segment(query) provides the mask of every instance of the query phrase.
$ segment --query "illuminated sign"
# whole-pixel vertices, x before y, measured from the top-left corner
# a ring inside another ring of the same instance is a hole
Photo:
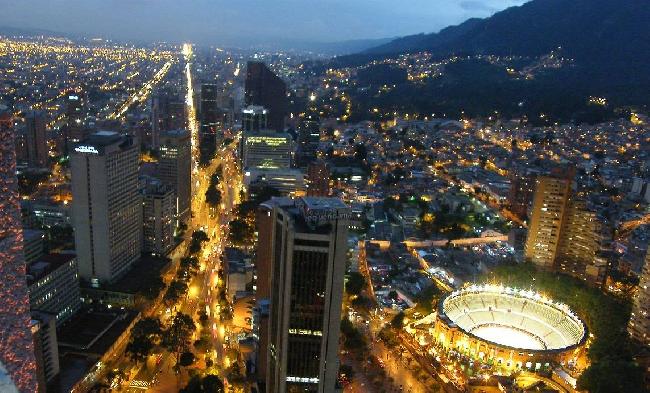
[[[79,100],[79,97],[76,95],[69,95],[68,98],[69,100],[73,100],[75,101]]]
[[[75,148],[76,153],[77,152],[82,153],[99,154],[99,152],[94,146],[90,146],[82,145]]]

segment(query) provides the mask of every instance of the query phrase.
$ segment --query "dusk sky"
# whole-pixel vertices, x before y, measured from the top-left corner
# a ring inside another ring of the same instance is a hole
[[[242,0],[238,1],[208,0],[1,0],[0,27],[38,28],[60,32],[129,40],[190,40],[197,43],[235,45],[267,44],[274,42],[329,42],[356,39],[395,37],[423,32],[435,32],[446,26],[459,23],[471,17],[485,17],[510,6],[522,4],[525,0],[272,0]]]

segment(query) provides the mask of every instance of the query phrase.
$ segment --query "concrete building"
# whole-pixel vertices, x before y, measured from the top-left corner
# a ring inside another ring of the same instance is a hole
[[[30,324],[29,296],[25,276],[25,264],[23,250],[23,239],[14,146],[14,121],[9,111],[0,113],[0,190],[3,190],[0,200],[0,248],[0,300],[0,358],[0,365],[4,365],[13,384],[22,392],[36,392],[40,388],[36,375],[37,370]]]
[[[650,249],[646,255],[645,263],[636,295],[635,296],[631,316],[628,327],[628,331],[632,338],[640,342],[646,346],[650,346]]]
[[[330,196],[330,188],[329,184],[330,178],[330,174],[329,165],[323,159],[309,163],[307,171],[307,196],[324,197]]]
[[[242,138],[243,150],[242,160],[244,169],[286,169],[291,167],[292,159],[292,139],[290,135],[286,133],[277,133],[267,130],[262,130],[258,132],[244,133]]]
[[[80,277],[95,286],[113,282],[128,272],[133,263],[139,259],[142,245],[142,203],[138,185],[139,147],[136,138],[107,131],[100,131],[88,137],[75,147],[70,160],[72,179],[72,190],[73,200],[72,219],[75,232],[75,241],[78,260]]]
[[[28,267],[27,281],[29,288],[30,309],[49,313],[55,315],[57,325],[60,325],[78,312],[81,307],[81,297],[77,261],[74,254],[47,254],[32,264]]]
[[[29,167],[43,168],[47,166],[48,162],[48,154],[46,128],[47,119],[45,112],[37,111],[29,111],[25,117],[25,129],[26,149],[27,155],[26,160]]]
[[[175,211],[175,194],[171,188],[159,182],[153,182],[146,185],[143,191],[143,251],[158,255],[166,255],[172,249],[174,244]]]
[[[543,176],[537,178],[530,219],[528,236],[525,251],[525,258],[542,269],[553,270],[560,241],[561,229],[571,190],[572,178],[557,176]]]
[[[177,223],[187,223],[191,215],[191,177],[192,163],[191,138],[190,133],[186,130],[182,129],[162,132],[160,136],[160,157],[158,162],[159,168],[159,178],[165,184],[171,187],[175,194],[175,204]]]
[[[258,187],[271,187],[277,189],[281,194],[289,196],[303,195],[306,187],[304,174],[301,170],[293,168],[288,168],[284,169],[256,169],[246,170],[244,174],[244,184],[247,188]]]
[[[258,302],[270,301],[270,313],[265,326],[260,328],[260,332],[268,330],[268,334],[260,337],[260,357],[267,358],[259,363],[266,368],[259,373],[265,376],[266,391],[270,393],[299,391],[306,392],[334,392],[338,370],[338,345],[347,243],[349,208],[340,200],[333,198],[302,198],[295,200],[284,198],[274,198],[261,206],[259,214],[267,215],[260,228],[260,241],[258,252]],[[259,296],[269,296],[268,300]]]
[[[36,261],[43,255],[44,251],[44,235],[43,231],[26,229],[23,232],[24,246],[23,248],[25,257],[25,261],[28,266]]]
[[[59,374],[60,369],[57,337],[56,330],[56,317],[49,313],[37,311],[31,311],[32,323],[32,333],[34,338],[36,359],[38,374],[43,383],[43,389],[40,390],[44,392],[45,384],[49,382]]]
[[[543,176],[538,178],[531,211],[531,217],[525,249],[525,258],[543,269],[558,271],[586,281],[591,285],[599,286],[604,284],[608,267],[606,252],[611,249],[612,234],[611,227],[596,211],[588,206],[586,200],[573,194],[571,187],[573,175],[564,176]]]
[[[245,104],[261,106],[268,110],[268,124],[269,128],[278,132],[283,132],[285,125],[285,118],[288,112],[288,101],[285,82],[271,71],[263,62],[248,61],[247,66],[247,71],[245,83]]]

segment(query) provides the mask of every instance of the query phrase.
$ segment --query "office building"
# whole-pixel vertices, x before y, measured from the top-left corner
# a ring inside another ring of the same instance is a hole
[[[25,257],[25,262],[27,266],[35,262],[43,255],[45,242],[44,236],[44,232],[39,230],[23,229],[23,238],[24,244],[23,249]]]
[[[158,163],[159,168],[159,178],[165,184],[171,187],[175,194],[176,226],[180,223],[187,223],[191,215],[191,178],[192,162],[191,137],[189,131],[182,129],[163,131],[160,137],[160,155]]]
[[[72,219],[75,232],[75,241],[78,260],[80,277],[90,282],[92,286],[113,282],[127,272],[135,261],[139,260],[142,242],[142,203],[138,185],[139,147],[137,140],[132,137],[108,131],[100,131],[88,137],[74,148],[70,161],[72,180]]]
[[[304,174],[301,170],[294,168],[285,168],[283,169],[254,169],[246,170],[244,174],[243,181],[244,185],[247,189],[269,187],[276,189],[283,195],[288,196],[301,196],[305,194],[306,187]]]
[[[170,187],[161,183],[157,180],[147,183],[143,191],[143,251],[158,255],[165,255],[173,248],[174,242],[175,217],[176,213],[175,193]]]
[[[63,128],[63,134],[62,149],[64,153],[69,153],[74,143],[81,141],[86,136],[85,127],[85,123],[87,108],[85,95],[80,91],[73,91],[66,96],[65,122]]]
[[[48,153],[46,129],[46,123],[47,121],[45,112],[39,111],[31,111],[26,114],[25,121],[26,159],[28,166],[34,168],[43,168],[48,166]]]
[[[283,80],[276,75],[262,62],[257,62],[249,61],[247,64],[247,71],[245,83],[245,105],[251,105],[262,106],[268,110],[268,127],[278,132],[283,132],[285,125],[285,118],[288,112],[288,101],[286,89],[286,85]]]
[[[214,150],[216,147],[217,142],[221,137],[222,128],[224,124],[224,116],[218,105],[218,85],[210,83],[205,83],[201,85],[200,96],[200,138],[199,142],[202,149]]]
[[[256,132],[268,129],[268,124],[267,119],[268,111],[264,107],[260,106],[251,105],[243,110],[242,123],[244,132]]]
[[[259,371],[259,375],[264,375],[266,391],[270,393],[301,392],[334,392],[339,364],[337,356],[340,324],[342,295],[347,247],[349,208],[340,200],[332,198],[274,198],[262,204],[258,214],[267,216],[260,224],[260,240],[257,259],[258,270],[257,293],[260,304],[270,301],[270,313],[265,326],[260,326],[260,332],[269,331],[266,335],[260,337],[261,358],[260,365],[266,368]]]
[[[56,331],[56,319],[54,315],[45,312],[35,311],[31,311],[32,323],[32,331],[35,348],[35,354],[39,379],[43,388],[41,391],[45,391],[45,384],[49,382],[59,374],[60,369],[58,347],[58,343]]]
[[[330,178],[330,172],[328,164],[324,160],[312,161],[308,166],[307,175],[307,196],[324,197],[329,196],[330,190],[329,184]]]
[[[55,315],[58,326],[77,313],[81,307],[81,297],[77,261],[75,255],[70,253],[48,254],[29,265],[27,271],[27,280],[29,288],[29,296],[31,309],[45,312]]]
[[[647,252],[644,265],[637,292],[634,299],[631,316],[628,327],[628,331],[632,338],[640,342],[646,346],[650,346],[650,248]]]
[[[242,168],[246,170],[251,169],[286,169],[291,167],[292,159],[292,140],[290,135],[286,133],[277,133],[267,130],[263,130],[258,132],[245,133],[242,137]]]
[[[14,385],[22,392],[38,392],[39,385],[36,375],[37,369],[32,338],[28,291],[25,276],[25,264],[23,250],[23,240],[14,147],[14,121],[9,111],[0,113],[0,188],[3,192],[0,201],[0,271],[0,320],[0,364],[4,366]]]

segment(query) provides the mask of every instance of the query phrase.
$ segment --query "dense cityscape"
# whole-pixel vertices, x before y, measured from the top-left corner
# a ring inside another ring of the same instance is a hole
[[[538,54],[441,52],[442,46],[377,55],[371,51],[335,57],[306,50],[239,49],[186,42],[131,43],[105,38],[69,38],[55,34],[0,33],[0,392],[231,392],[252,393],[317,392],[482,392],[645,392],[650,386],[650,114],[644,101],[634,105],[609,89],[570,92],[564,107],[545,89],[512,101],[511,85],[528,86],[577,69],[586,75],[581,57],[557,45]],[[467,80],[475,82],[476,98],[455,89]]]

